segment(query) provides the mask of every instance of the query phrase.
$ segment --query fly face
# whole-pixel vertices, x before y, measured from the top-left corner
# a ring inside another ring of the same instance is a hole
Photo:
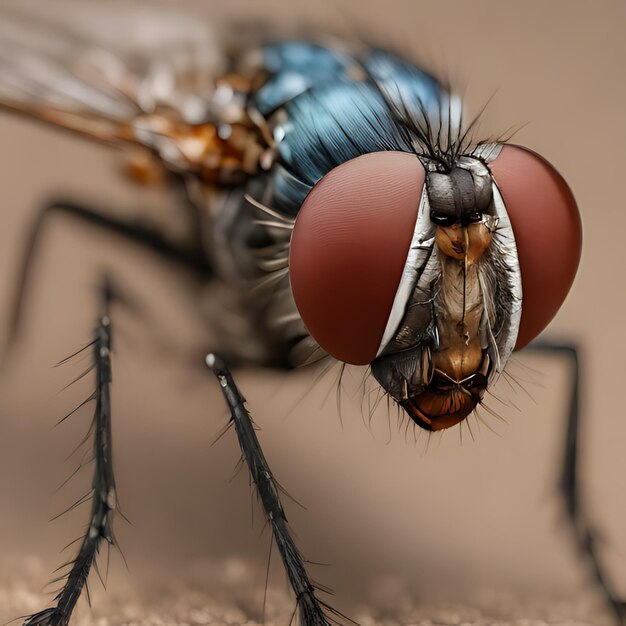
[[[428,430],[439,430],[457,424],[470,414],[483,397],[493,371],[493,365],[489,355],[488,326],[490,313],[487,302],[495,301],[496,293],[482,293],[494,285],[485,281],[481,284],[480,275],[494,270],[484,265],[492,263],[497,250],[490,250],[499,221],[493,201],[492,181],[487,167],[477,159],[465,158],[448,171],[439,171],[435,164],[425,176],[425,202],[428,206],[431,225],[434,229],[434,243],[431,251],[434,276],[428,286],[423,286],[408,304],[408,317],[401,322],[399,332],[383,350],[383,354],[372,362],[372,373],[385,390],[398,402],[418,425]],[[407,340],[412,329],[428,323],[426,336],[412,342]],[[428,312],[428,317],[418,321],[414,308]],[[429,298],[414,299],[425,292]]]
[[[559,174],[535,153],[513,146],[491,145],[457,158],[451,167],[418,155],[395,152],[373,153],[349,161],[331,171],[311,190],[297,218],[291,242],[289,271],[294,300],[309,332],[328,353],[349,364],[370,364],[374,378],[422,429],[441,430],[461,422],[475,409],[503,369],[513,350],[524,346],[548,323],[562,302],[574,277],[580,252],[580,222],[572,194]]]

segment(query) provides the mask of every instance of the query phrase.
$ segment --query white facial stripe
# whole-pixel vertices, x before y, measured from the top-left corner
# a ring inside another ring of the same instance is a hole
[[[429,257],[434,244],[435,229],[430,219],[430,209],[426,190],[424,186],[418,210],[418,214],[407,258],[380,346],[376,356],[380,355],[386,346],[395,336],[417,281]]]
[[[494,370],[490,383],[492,384],[504,368],[514,349],[520,325],[522,309],[522,290],[521,273],[515,239],[512,226],[501,194],[495,182],[492,184],[493,194],[493,200],[498,220],[497,232],[499,248],[502,254],[501,259],[506,265],[510,291],[513,302],[509,324],[509,332],[500,340],[499,351],[499,364]]]

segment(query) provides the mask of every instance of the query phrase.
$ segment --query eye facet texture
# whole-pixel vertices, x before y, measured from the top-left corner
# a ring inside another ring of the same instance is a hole
[[[358,157],[334,168],[317,183],[305,200],[298,214],[291,239],[289,268],[291,286],[297,308],[308,330],[321,347],[337,359],[352,364],[368,364],[376,357],[389,316],[407,258],[416,222],[425,180],[425,170],[416,155],[399,152],[375,152]]]
[[[530,150],[517,146],[505,145],[496,159],[488,165],[502,196],[513,228],[522,277],[522,310],[521,321],[515,349],[521,349],[540,333],[548,324],[561,306],[573,282],[580,259],[582,244],[581,220],[573,194],[564,179],[545,159]]]

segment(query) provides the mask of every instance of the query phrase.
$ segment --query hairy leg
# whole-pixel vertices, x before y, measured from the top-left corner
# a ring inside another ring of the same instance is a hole
[[[228,368],[220,357],[210,353],[206,358],[206,363],[218,379],[225,399],[231,412],[231,422],[234,426],[241,450],[252,480],[258,492],[268,523],[271,527],[274,539],[280,553],[287,576],[296,598],[301,626],[327,626],[338,618],[346,618],[316,596],[316,587],[307,574],[302,557],[291,536],[285,513],[280,500],[279,487],[272,474],[257,437],[254,424],[245,406],[245,400],[238,389]]]
[[[619,600],[613,587],[607,576],[598,553],[596,532],[590,522],[589,517],[584,507],[578,477],[580,448],[579,441],[582,418],[580,410],[581,382],[580,364],[581,360],[579,350],[575,344],[556,343],[541,341],[530,344],[529,349],[547,354],[564,356],[570,361],[573,369],[570,393],[568,400],[566,433],[561,474],[559,482],[559,489],[564,501],[566,513],[573,529],[578,550],[590,566],[593,576],[614,616],[616,623],[621,626],[626,624],[626,603]]]
[[[29,616],[24,623],[25,626],[64,626],[68,624],[78,599],[86,585],[90,570],[95,564],[102,540],[106,541],[109,545],[114,545],[114,538],[112,530],[112,519],[116,509],[116,493],[112,462],[111,411],[110,397],[112,332],[109,311],[112,291],[105,285],[102,297],[102,311],[90,345],[93,352],[93,364],[90,369],[95,371],[96,387],[89,400],[95,402],[95,409],[90,431],[94,439],[93,448],[95,466],[90,494],[79,500],[77,504],[84,502],[90,495],[92,504],[89,525],[83,537],[76,557],[66,565],[70,568],[68,574],[63,577],[64,583],[62,588],[54,598],[55,606]]]

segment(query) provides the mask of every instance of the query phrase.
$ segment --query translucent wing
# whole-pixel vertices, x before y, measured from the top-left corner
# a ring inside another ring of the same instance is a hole
[[[71,11],[63,11],[63,21],[45,13],[45,6],[37,4],[37,13],[2,10],[0,20],[0,106],[76,132],[92,139],[116,146],[143,146],[156,153],[166,164],[185,169],[202,150],[201,141],[191,141],[189,129],[221,117],[224,112],[215,99],[217,77],[224,73],[226,63],[214,34],[206,24],[190,15],[140,7],[125,7],[107,3],[106,10],[92,4],[71,4]]]

